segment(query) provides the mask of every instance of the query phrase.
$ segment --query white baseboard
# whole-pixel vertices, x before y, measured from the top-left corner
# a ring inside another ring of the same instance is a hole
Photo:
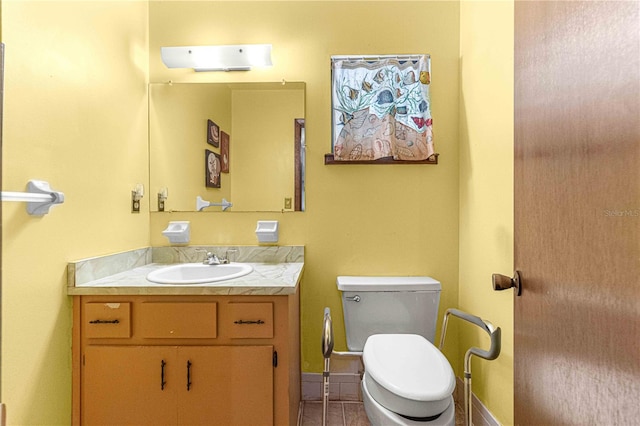
[[[480,400],[472,393],[472,421],[474,426],[500,426],[500,423]],[[464,383],[462,379],[456,376],[456,389],[454,393],[454,398],[457,404],[464,409]]]

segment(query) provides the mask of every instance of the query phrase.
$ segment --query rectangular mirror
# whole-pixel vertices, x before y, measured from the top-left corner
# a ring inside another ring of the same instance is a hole
[[[149,89],[150,211],[196,211],[196,199],[199,195],[206,201],[220,203],[223,198],[233,204],[225,213],[236,211],[304,211],[305,131],[304,127],[305,105],[305,84],[301,82],[283,83],[151,83]],[[159,193],[166,193],[163,207],[156,199]],[[220,212],[222,207],[207,207],[204,212]]]

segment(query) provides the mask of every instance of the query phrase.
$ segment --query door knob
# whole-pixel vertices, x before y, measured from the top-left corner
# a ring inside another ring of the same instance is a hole
[[[493,290],[498,291],[505,290],[511,288],[515,288],[515,292],[517,296],[521,296],[521,284],[520,273],[516,270],[512,278],[499,274],[493,274],[492,277]]]

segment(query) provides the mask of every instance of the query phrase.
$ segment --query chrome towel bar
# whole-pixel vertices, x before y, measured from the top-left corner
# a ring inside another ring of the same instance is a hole
[[[2,201],[10,201],[27,202],[27,212],[31,215],[41,216],[49,213],[49,209],[54,205],[63,203],[65,198],[64,193],[57,191],[51,189],[48,182],[39,180],[30,180],[27,185],[27,192],[14,192],[4,191],[0,192]]]

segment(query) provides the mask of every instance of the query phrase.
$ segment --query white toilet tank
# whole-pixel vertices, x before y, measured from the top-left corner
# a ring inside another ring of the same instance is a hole
[[[348,347],[349,351],[362,351],[367,338],[374,334],[419,334],[434,343],[441,286],[440,282],[430,277],[384,277],[340,276],[336,279],[338,288],[342,293],[342,302]]]

